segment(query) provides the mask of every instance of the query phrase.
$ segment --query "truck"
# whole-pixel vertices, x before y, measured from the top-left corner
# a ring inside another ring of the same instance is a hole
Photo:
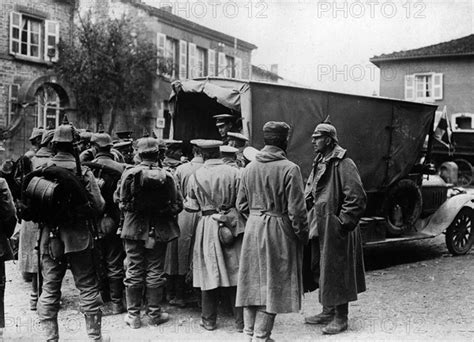
[[[471,248],[474,241],[473,221],[474,217],[474,196],[455,190],[438,175],[430,162],[433,143],[434,119],[437,106],[388,98],[364,96],[270,83],[222,78],[203,78],[173,82],[169,101],[171,116],[169,123],[170,138],[182,140],[186,143],[195,138],[219,138],[213,115],[227,113],[239,118],[242,133],[248,137],[251,145],[258,149],[264,147],[262,128],[266,121],[285,121],[291,126],[287,157],[300,166],[304,180],[308,177],[313,163],[312,132],[317,124],[328,120],[337,128],[340,145],[348,149],[348,155],[357,164],[368,199],[366,211],[359,224],[364,244],[368,246],[431,238],[444,233],[448,250],[455,255],[466,254]]]

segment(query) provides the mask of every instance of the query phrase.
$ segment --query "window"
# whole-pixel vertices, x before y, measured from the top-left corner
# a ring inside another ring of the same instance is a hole
[[[192,79],[196,77],[197,73],[197,49],[196,44],[190,42],[189,44],[188,42],[188,78]]]
[[[168,75],[172,77],[172,78],[176,78],[177,62],[177,40],[168,37],[166,38],[165,53],[165,57],[167,61],[168,73]]]
[[[437,100],[442,100],[443,96],[443,74],[437,73],[425,73],[421,74],[405,75],[405,99],[410,100],[430,102]]]
[[[36,60],[53,61],[57,61],[58,57],[58,52],[56,46],[59,41],[59,23],[55,21],[43,20],[20,13],[16,12],[10,12],[10,39],[9,41],[10,53],[21,58],[28,58]]]
[[[225,58],[226,64],[225,68],[224,75],[226,78],[231,78],[235,75],[233,75],[234,65],[234,58],[229,56],[226,56]]]
[[[455,132],[468,132],[472,133],[474,129],[474,114],[472,113],[456,113],[451,115],[451,121],[454,133]]]
[[[188,74],[187,73],[187,42],[180,39],[179,44],[179,79],[186,79]]]
[[[206,60],[207,54],[205,49],[197,47],[197,73],[196,77],[203,77],[207,76],[207,65]]]
[[[177,49],[178,41],[161,33],[157,33],[157,64],[158,62],[157,74],[160,74],[169,78],[175,79],[177,74],[177,67],[178,69],[177,61],[178,57],[177,55],[178,47]]]
[[[208,63],[208,68],[207,75],[210,76],[215,76],[216,74],[216,55],[215,50],[210,49],[207,51],[208,53],[207,59]]]
[[[234,77],[237,79],[242,79],[242,59],[237,57],[235,57],[234,62]]]
[[[62,120],[64,113],[64,105],[61,100],[58,94],[54,89],[54,88],[47,84],[45,84],[39,88],[36,94],[37,104],[36,119],[37,117],[37,127],[43,127],[51,129],[57,127]]]
[[[218,52],[218,58],[217,63],[218,61],[217,68],[217,76],[221,76],[221,77],[225,76],[226,62],[226,57],[224,53],[220,52]]]

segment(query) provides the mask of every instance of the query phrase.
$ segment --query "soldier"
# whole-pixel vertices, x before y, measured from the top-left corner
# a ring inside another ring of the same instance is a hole
[[[238,149],[229,145],[223,145],[219,147],[219,148],[223,162],[228,165],[238,168],[240,168],[241,164],[237,162],[237,155]]]
[[[5,321],[4,300],[6,280],[5,267],[5,261],[12,260],[13,258],[13,254],[9,244],[8,239],[13,233],[17,221],[16,216],[15,208],[12,195],[8,187],[6,180],[0,178],[0,341],[3,341],[3,330],[5,327]]]
[[[237,201],[237,206],[240,211],[248,215],[241,254],[237,298],[237,306],[244,306],[245,334],[257,341],[269,341],[276,314],[281,313],[297,312],[301,309],[302,287],[301,273],[302,269],[303,246],[308,240],[308,227],[304,196],[302,175],[298,166],[286,158],[286,151],[288,142],[289,124],[271,121],[264,124],[263,133],[265,147],[256,155],[256,160],[243,169]]]
[[[169,277],[167,284],[167,293],[169,297],[169,304],[181,307],[186,307],[185,296],[185,277],[190,272],[193,244],[193,238],[200,213],[194,212],[182,211],[178,217],[178,223],[180,230],[180,237],[168,244],[166,257],[165,270]],[[186,196],[189,179],[194,173],[198,169],[202,166],[204,162],[202,156],[201,150],[196,144],[193,148],[194,157],[190,162],[180,165],[176,169],[175,176],[183,196]],[[191,143],[195,144],[197,140],[192,140]]]
[[[33,128],[32,133],[29,139],[30,142],[32,146],[32,149],[35,153],[40,147],[40,146],[44,130],[42,127],[38,127],[40,128]]]
[[[32,291],[30,294],[30,310],[37,310],[38,292],[38,256],[37,251],[35,248],[38,238],[39,228],[37,223],[23,220],[22,223],[19,234],[19,246],[18,257],[20,272],[32,274]],[[42,139],[39,145],[40,147],[36,154],[32,159],[32,170],[36,169],[50,161],[54,154],[52,146],[52,139],[54,135],[54,130],[47,130],[43,132]]]
[[[95,143],[97,147],[97,152],[96,157],[92,162],[90,166],[94,169],[94,174],[98,176],[100,181],[102,195],[106,203],[103,216],[100,218],[98,226],[100,239],[100,245],[105,261],[107,274],[107,278],[110,291],[110,297],[112,304],[112,314],[118,314],[124,312],[123,301],[123,282],[124,276],[123,263],[125,255],[121,239],[117,232],[120,220],[120,211],[117,204],[113,201],[113,194],[117,186],[118,181],[125,168],[124,164],[115,161],[114,156],[111,152],[111,148],[113,144],[110,135],[106,133],[98,133],[95,137]]]
[[[88,148],[80,153],[80,161],[83,162],[88,162],[93,160],[96,156],[98,148],[96,141],[97,134],[100,134],[104,132],[100,132],[98,133],[91,133],[89,148]],[[118,151],[112,148],[110,152],[111,152],[114,158],[114,160],[120,163],[124,163],[124,158],[122,154]],[[85,133],[89,133],[91,132],[83,132]]]
[[[227,134],[229,138],[229,145],[238,149],[236,153],[236,162],[239,167],[243,167],[247,164],[243,155],[243,150],[247,147],[248,143],[248,138],[244,135],[240,133],[234,132],[228,132]]]
[[[38,308],[39,319],[44,329],[45,336],[48,341],[55,341],[59,340],[57,315],[58,315],[62,281],[69,263],[74,278],[75,284],[80,293],[80,307],[85,316],[87,334],[90,340],[102,342],[101,325],[102,313],[100,309],[102,302],[98,286],[91,247],[93,243],[92,235],[89,229],[90,224],[91,212],[101,212],[104,206],[104,202],[92,172],[86,168],[80,168],[74,155],[73,144],[75,137],[75,129],[66,122],[56,129],[52,140],[56,154],[47,165],[69,170],[67,174],[74,174],[80,171],[82,180],[76,182],[80,187],[71,192],[75,194],[81,191],[86,193],[91,211],[87,214],[82,215],[74,208],[69,208],[68,219],[57,224],[45,224],[40,238],[40,254],[43,279],[43,291],[39,299]],[[61,217],[66,216],[66,212],[61,212],[57,215]]]
[[[181,156],[183,155],[182,150],[182,145],[183,141],[179,140],[170,139],[166,139],[162,141],[166,144],[165,158],[163,160],[163,167],[167,168],[170,172],[174,172],[174,171],[181,163]]]
[[[233,115],[229,114],[217,114],[219,115],[214,115],[213,118],[216,119],[216,126],[220,135],[224,145],[227,145],[229,141],[229,137],[228,137],[227,133],[234,129],[234,126],[235,118]]]
[[[159,144],[156,139],[148,137],[138,139],[137,148],[141,162],[137,166],[128,168],[123,174],[114,196],[124,214],[124,220],[121,235],[125,247],[127,268],[124,282],[126,287],[127,307],[128,313],[123,320],[132,328],[137,330],[141,325],[140,312],[142,295],[144,290],[146,291],[146,313],[150,325],[159,325],[169,320],[169,315],[161,310],[160,304],[166,279],[164,275],[164,261],[166,250],[166,244],[179,236],[179,228],[176,221],[176,216],[183,209],[182,198],[172,175],[158,165]]]
[[[243,329],[242,308],[235,308],[235,300],[240,250],[244,226],[243,221],[235,209],[235,204],[239,181],[240,171],[236,168],[225,164],[220,158],[219,147],[223,142],[216,140],[200,140],[197,145],[202,149],[204,165],[200,168],[189,178],[185,206],[188,211],[200,211],[202,216],[199,220],[196,230],[193,257],[193,286],[202,289],[202,319],[201,326],[207,330],[216,330],[217,308],[219,289],[225,292],[226,297],[231,301],[234,312],[236,328],[241,333]],[[234,240],[232,245],[220,239],[220,225],[217,219],[213,214],[222,214],[218,217],[226,216],[234,222],[232,226],[232,236]]]

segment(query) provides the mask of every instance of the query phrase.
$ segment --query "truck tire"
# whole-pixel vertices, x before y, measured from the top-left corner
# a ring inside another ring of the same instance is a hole
[[[398,182],[388,191],[384,207],[384,212],[387,223],[387,237],[397,237],[402,235],[406,232],[410,230],[421,215],[423,203],[420,189],[415,182],[409,179],[403,179]]]
[[[469,186],[472,182],[474,178],[473,175],[473,168],[472,164],[468,161],[464,159],[457,159],[453,161],[458,165],[458,185],[461,186]]]
[[[463,207],[456,216],[451,225],[447,228],[445,236],[445,240],[447,247],[449,251],[452,255],[463,255],[467,253],[471,248],[474,242],[474,212],[471,208]]]

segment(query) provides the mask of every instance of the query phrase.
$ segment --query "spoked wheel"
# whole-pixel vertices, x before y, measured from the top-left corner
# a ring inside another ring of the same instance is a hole
[[[473,168],[472,164],[468,161],[464,159],[456,159],[455,162],[458,166],[458,184],[461,186],[467,186],[471,184],[473,180]]]
[[[450,253],[454,255],[463,255],[467,253],[471,248],[474,242],[474,210],[467,208],[462,208],[457,215],[454,220],[448,228],[446,232],[445,238],[447,247]]]

